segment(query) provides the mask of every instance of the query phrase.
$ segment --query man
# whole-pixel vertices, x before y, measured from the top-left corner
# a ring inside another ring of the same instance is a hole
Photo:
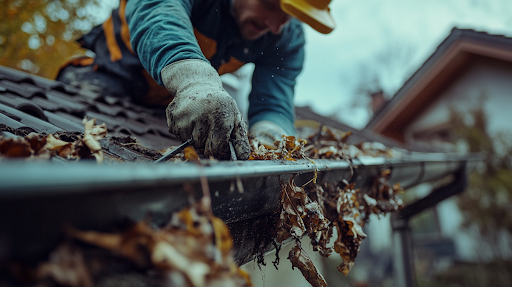
[[[83,58],[73,61],[60,72],[58,80],[71,84],[79,85],[92,84],[99,87],[101,92],[130,97],[137,102],[150,105],[168,105],[166,112],[169,131],[184,140],[191,138],[194,146],[219,159],[229,159],[229,142],[232,141],[238,159],[247,159],[250,152],[246,129],[235,102],[222,87],[219,75],[235,71],[246,63],[251,62],[255,64],[249,101],[249,133],[256,138],[271,143],[284,134],[294,135],[294,117],[293,92],[296,76],[301,72],[304,56],[304,35],[298,18],[320,32],[329,33],[335,26],[328,9],[329,0],[122,0],[119,8],[114,11],[112,17],[79,40],[82,46],[95,52],[96,58]]]

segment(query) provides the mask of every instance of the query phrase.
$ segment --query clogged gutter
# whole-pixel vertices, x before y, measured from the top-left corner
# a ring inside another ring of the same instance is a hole
[[[402,205],[399,195],[402,190],[398,185],[392,186],[386,181],[391,171],[384,171],[373,183],[370,189],[362,191],[346,180],[331,184],[316,184],[316,176],[304,186],[297,186],[293,179],[281,183],[282,190],[274,237],[278,245],[290,238],[295,239],[295,245],[288,255],[293,267],[297,267],[312,286],[327,286],[325,281],[301,246],[300,238],[307,233],[315,251],[326,257],[334,253],[338,254],[341,258],[338,270],[347,275],[353,265],[362,241],[366,236],[362,229],[371,214],[379,215],[398,210]],[[155,268],[173,280],[173,286],[211,286],[220,278],[229,278],[237,287],[250,284],[245,275],[232,264],[230,236],[222,221],[211,214],[211,208],[207,207],[209,195],[205,195],[202,201],[175,214],[167,226],[159,229],[152,228],[145,221],[124,232],[115,234],[103,234],[73,230],[68,234],[73,238],[95,245],[121,255],[136,265],[143,264],[147,268]],[[294,161],[300,159],[314,160],[319,159],[343,160],[349,162],[355,157],[364,155],[384,157],[398,156],[397,152],[374,143],[364,143],[349,146],[346,142],[351,133],[339,133],[324,127],[306,140],[297,140],[293,137],[286,137],[270,146],[264,146],[255,140],[251,141],[251,160],[281,160]],[[94,159],[98,162],[103,162],[103,155],[99,141],[108,134],[104,125],[95,125],[94,120],[84,119],[84,135],[78,134],[71,137],[67,134],[43,135],[31,133],[22,138],[8,139],[0,137],[0,157],[16,158],[45,159],[56,156],[69,160]],[[72,284],[58,279],[59,269],[39,267],[41,275],[35,279],[51,278],[61,285],[78,286],[88,286],[94,276],[79,280]],[[175,157],[174,161],[192,160],[201,162],[201,154],[190,147]],[[78,249],[64,245],[57,252],[70,252]],[[127,147],[137,147],[141,150],[137,141],[127,143]],[[337,235],[333,246],[328,245],[335,231]],[[174,262],[176,255],[180,258],[179,262]],[[199,268],[184,268],[193,265]],[[49,263],[40,266],[54,266]]]

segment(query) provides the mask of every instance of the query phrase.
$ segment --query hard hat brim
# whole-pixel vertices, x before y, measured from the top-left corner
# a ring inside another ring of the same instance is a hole
[[[281,9],[286,13],[292,16],[297,18],[303,22],[307,24],[317,31],[323,34],[327,34],[331,32],[335,27],[335,23],[330,13],[330,9],[328,7],[324,10],[319,9],[306,2],[305,0],[281,0]]]

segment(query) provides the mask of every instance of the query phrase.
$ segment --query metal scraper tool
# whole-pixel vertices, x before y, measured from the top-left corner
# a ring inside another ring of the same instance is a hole
[[[229,145],[230,151],[231,161],[237,161],[236,153],[235,152],[234,147],[231,140],[229,141]]]
[[[192,142],[192,139],[189,139],[182,144],[174,149],[167,152],[160,158],[153,162],[156,163],[163,162],[167,160],[173,156],[181,151]]]

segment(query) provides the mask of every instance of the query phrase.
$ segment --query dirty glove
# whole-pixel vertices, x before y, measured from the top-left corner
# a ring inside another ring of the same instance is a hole
[[[245,159],[249,157],[250,151],[246,128],[241,115],[234,100],[223,88],[218,74],[210,64],[202,60],[191,59],[183,60],[167,65],[161,72],[162,79],[165,86],[175,98],[168,106],[166,112],[169,132],[180,137],[184,141],[191,138],[195,148],[204,149],[205,156],[213,156],[219,159],[230,159],[229,141],[232,141],[238,159]]]
[[[256,123],[250,128],[249,135],[267,147],[274,147],[274,142],[277,140],[281,140],[283,135],[286,135],[286,133],[283,128],[282,128],[274,122],[270,121],[263,120]]]

